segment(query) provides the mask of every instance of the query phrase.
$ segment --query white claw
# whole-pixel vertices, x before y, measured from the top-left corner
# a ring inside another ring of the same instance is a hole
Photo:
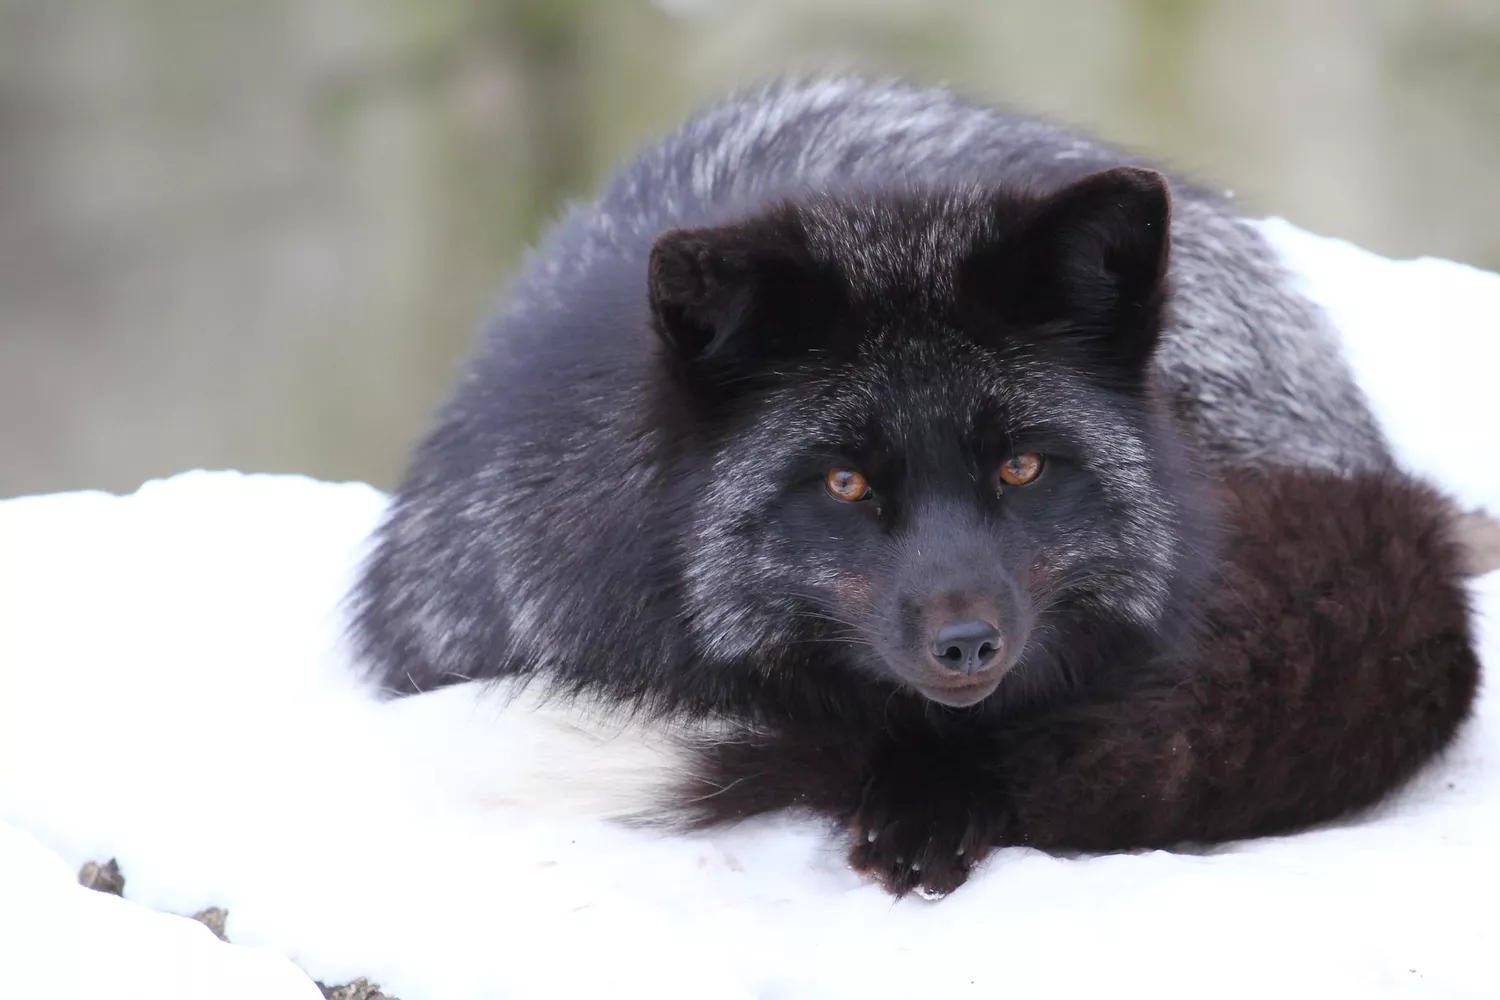
[[[915,862],[911,865],[911,869],[913,872],[917,872],[921,870],[921,866],[920,863]]]
[[[965,853],[965,849],[961,844],[957,850],[956,854],[960,856]]]
[[[874,843],[877,838],[877,832],[873,829],[867,832],[867,842]]]

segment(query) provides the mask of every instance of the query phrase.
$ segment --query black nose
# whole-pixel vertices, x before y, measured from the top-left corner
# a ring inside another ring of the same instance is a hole
[[[947,625],[938,632],[930,648],[933,656],[940,666],[965,674],[975,673],[993,661],[1003,647],[1003,640],[998,630],[987,622],[975,620]]]

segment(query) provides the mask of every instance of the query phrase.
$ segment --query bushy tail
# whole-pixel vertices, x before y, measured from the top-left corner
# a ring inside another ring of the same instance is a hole
[[[404,759],[479,805],[515,807],[529,813],[639,821],[668,799],[689,765],[689,747],[709,730],[706,726],[690,726],[633,714],[588,698],[550,693],[539,684],[508,680],[458,685],[381,704]]]

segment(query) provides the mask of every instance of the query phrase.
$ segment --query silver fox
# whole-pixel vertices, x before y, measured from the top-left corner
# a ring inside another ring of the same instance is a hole
[[[774,84],[705,110],[622,169],[596,200],[568,210],[527,261],[397,491],[353,597],[354,644],[380,687],[401,693],[487,680],[521,701],[482,759],[512,773],[504,798],[702,827],[792,808],[822,815],[850,837],[849,861],[897,894],[952,892],[996,846],[1105,851],[1288,832],[1374,803],[1449,743],[1472,705],[1478,671],[1443,499],[1398,472],[1329,323],[1227,200],[1058,127],[895,82],[820,79]]]
[[[895,890],[951,891],[987,848],[1017,843],[1093,849],[1250,835],[1316,822],[1376,799],[1447,742],[1469,708],[1476,669],[1437,498],[1401,479],[1329,323],[1226,199],[1053,125],[977,106],[944,91],[842,78],[778,83],[707,109],[623,168],[595,201],[571,207],[528,259],[394,497],[353,597],[354,644],[379,685],[399,693],[482,679],[567,697],[636,723],[645,753],[583,740],[569,768],[611,799],[708,823],[801,805],[859,831],[850,858]],[[544,711],[518,716],[548,757],[586,731],[569,704],[557,726]],[[729,738],[673,742],[705,722]]]

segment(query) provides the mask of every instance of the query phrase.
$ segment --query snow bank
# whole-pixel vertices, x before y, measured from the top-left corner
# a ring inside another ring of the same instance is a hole
[[[841,852],[816,826],[782,820],[701,837],[666,839],[591,822],[520,814],[503,800],[504,734],[497,705],[464,688],[382,705],[352,673],[339,641],[338,602],[384,497],[363,485],[201,471],[150,484],[126,498],[89,492],[0,502],[0,997],[252,995],[272,1000],[317,996],[309,977],[332,983],[367,975],[401,1000],[504,996],[798,997],[967,996],[1495,996],[1500,980],[1494,901],[1500,890],[1500,705],[1487,686],[1476,721],[1450,756],[1376,816],[1304,835],[1236,844],[1202,855],[1152,853],[1066,860],[1016,848],[996,854],[968,886],[941,903],[890,899],[843,868]],[[1391,262],[1273,220],[1264,227],[1344,330],[1353,361],[1404,460],[1468,502],[1500,511],[1500,448],[1490,387],[1500,323],[1500,277],[1437,261]],[[1486,663],[1500,665],[1500,572],[1477,582]],[[74,886],[81,862],[117,858],[127,880],[125,901]],[[228,946],[179,916],[213,905],[228,908]]]

